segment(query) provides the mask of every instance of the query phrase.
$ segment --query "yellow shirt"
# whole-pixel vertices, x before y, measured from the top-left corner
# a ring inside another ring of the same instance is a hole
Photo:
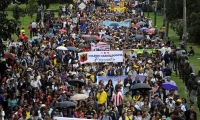
[[[57,63],[57,59],[55,57],[53,61],[54,65],[54,67]]]
[[[90,78],[94,84],[95,78],[95,76],[93,75],[91,75]]]
[[[31,111],[27,112],[26,113],[26,118],[29,119],[31,117],[30,112]]]
[[[133,118],[133,116],[131,114],[130,116],[126,116],[125,120],[132,120]]]
[[[98,92],[97,94],[98,104],[104,104],[106,102],[107,98],[107,94],[104,90],[103,92]]]
[[[140,95],[136,96],[137,95],[133,96],[133,100],[136,101],[138,101],[140,97]]]

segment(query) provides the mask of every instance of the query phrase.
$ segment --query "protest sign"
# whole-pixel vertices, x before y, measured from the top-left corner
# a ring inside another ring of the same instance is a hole
[[[91,51],[110,51],[110,45],[92,45],[91,47]]]
[[[114,27],[109,25],[113,24],[118,24],[117,28],[118,27],[130,27],[130,22],[119,22],[107,20],[105,20],[104,22],[103,20],[103,25],[113,28],[111,27]]]
[[[127,79],[127,76],[97,76],[97,82],[98,84],[100,80],[103,80],[105,85],[107,84],[109,80],[112,80],[113,85],[115,86],[118,82],[119,81],[123,82],[126,77]],[[143,82],[145,80],[146,76],[142,75],[133,74],[131,77],[134,82],[136,76],[138,76],[140,81]]]
[[[123,51],[93,51],[89,52],[86,52],[78,53],[80,63],[82,64],[87,63],[92,63],[97,62],[95,63],[111,62],[123,62]]]

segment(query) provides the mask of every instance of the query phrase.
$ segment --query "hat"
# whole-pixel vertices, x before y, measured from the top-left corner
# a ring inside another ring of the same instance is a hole
[[[101,75],[105,73],[102,71],[100,71],[99,74],[101,74]]]
[[[1,61],[3,62],[4,61],[5,63],[6,59],[4,57]]]
[[[19,109],[18,112],[18,114],[22,114],[23,110],[21,109]]]
[[[148,60],[148,64],[149,62],[151,65],[152,61],[153,60]]]
[[[169,97],[169,99],[173,99],[173,97]]]
[[[46,105],[44,104],[42,104],[41,107],[46,107]]]
[[[166,116],[164,114],[162,117],[162,120],[166,120]]]
[[[181,99],[177,99],[177,101],[175,102],[181,103],[183,101]]]
[[[110,65],[107,63],[103,64],[106,65]]]
[[[121,85],[124,83],[120,82],[118,83]]]
[[[27,71],[32,71],[32,68],[28,68]]]
[[[195,73],[191,73],[191,75],[195,75]]]
[[[109,110],[106,109],[104,112],[107,113],[109,113]]]
[[[79,69],[80,70],[82,70],[81,66]]]

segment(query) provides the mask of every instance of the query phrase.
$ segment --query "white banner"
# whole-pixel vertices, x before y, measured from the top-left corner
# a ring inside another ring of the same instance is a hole
[[[89,120],[87,119],[74,118],[62,117],[54,117],[53,120]],[[89,119],[92,120],[96,120],[94,119]]]
[[[97,62],[95,63],[111,62],[123,62],[123,51],[93,51],[89,52],[86,52],[78,53],[79,60],[81,64],[88,63],[92,63]]]
[[[91,45],[91,51],[110,51],[110,45],[98,45],[95,44]]]

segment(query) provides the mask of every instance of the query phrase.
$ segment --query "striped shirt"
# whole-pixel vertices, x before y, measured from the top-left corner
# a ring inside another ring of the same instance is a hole
[[[118,92],[117,94],[114,93],[112,97],[112,100],[115,106],[117,106],[122,105],[122,101],[123,97],[122,92]]]

